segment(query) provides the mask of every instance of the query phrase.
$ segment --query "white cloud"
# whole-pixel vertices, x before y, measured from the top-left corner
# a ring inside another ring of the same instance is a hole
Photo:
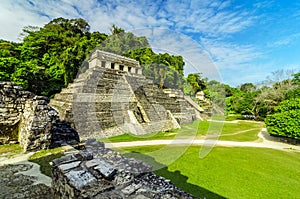
[[[200,38],[201,42],[206,50],[209,52],[213,59],[220,68],[225,69],[233,69],[240,68],[244,66],[249,66],[249,65],[253,60],[257,60],[259,58],[263,57],[263,54],[257,50],[254,46],[250,45],[240,45],[232,43],[224,42],[216,40],[211,40],[204,38]]]
[[[183,32],[187,31],[204,33],[216,37],[223,36],[240,31],[248,26],[252,23],[253,17],[248,12],[238,9],[230,11],[226,10],[230,5],[230,1],[193,1],[189,2],[183,1],[162,1],[158,2],[136,1],[107,1],[87,0],[83,2],[78,0],[73,1],[67,0],[59,0],[55,1],[49,0],[30,0],[25,1],[17,0],[13,1],[7,0],[1,0],[1,25],[9,26],[9,22],[20,21],[12,30],[6,30],[12,34],[18,29],[20,31],[24,22],[34,25],[41,25],[50,20],[57,17],[74,18],[83,17],[90,23],[92,30],[98,30],[107,32],[109,27],[114,23],[127,29],[150,27],[160,27],[172,29]],[[47,16],[42,18],[41,15]]]
[[[26,7],[30,6],[30,4],[26,2],[25,2],[21,5],[17,3],[17,1],[2,0],[1,2],[0,0],[0,26],[2,27],[0,30],[0,38],[8,40],[11,40],[18,41],[18,37],[19,35],[22,31],[23,27],[30,25],[37,26],[41,26],[49,20],[46,16],[42,16],[36,13],[29,10],[24,9],[24,7]]]
[[[153,28],[151,29],[143,29],[135,30],[134,33],[138,35],[145,35],[149,40],[154,51],[158,53],[164,53],[166,52],[170,54],[183,56],[186,64],[185,67],[185,74],[201,72],[205,77],[209,77],[211,79],[215,79],[221,81],[221,77],[218,68],[212,60],[208,52],[204,50],[204,49],[198,42],[187,36],[179,32],[174,31],[166,29]]]
[[[83,18],[88,21],[91,27],[91,31],[98,31],[108,33],[112,23],[136,34],[142,33],[148,37],[154,49],[175,54],[183,55],[186,62],[186,69],[185,73],[197,72],[201,72],[206,76],[211,78],[221,80],[219,70],[228,69],[236,69],[244,66],[249,67],[249,62],[262,55],[252,46],[224,42],[224,39],[233,34],[243,30],[252,25],[257,16],[254,14],[240,7],[232,7],[230,0],[226,1],[218,0],[192,0],[189,2],[177,0],[157,1],[120,1],[116,0],[108,1],[86,0],[84,2],[79,0],[42,0],[44,1],[36,0],[0,0],[0,26],[5,28],[0,29],[0,37],[9,40],[16,40],[23,27],[27,25],[32,25],[41,26],[54,18],[60,17],[69,18]],[[190,33],[200,35],[204,35],[200,41],[195,41],[185,35]]]
[[[293,34],[287,35],[275,41],[271,42],[270,42],[266,45],[270,48],[276,48],[278,47],[290,45],[294,43],[296,39],[297,40],[300,39],[300,33],[297,33]]]

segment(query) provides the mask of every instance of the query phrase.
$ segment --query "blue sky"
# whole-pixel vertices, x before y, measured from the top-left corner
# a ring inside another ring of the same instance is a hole
[[[260,82],[273,72],[281,69],[299,71],[300,67],[300,1],[267,0],[237,1],[202,0],[190,1],[171,0],[149,1],[142,0],[132,1],[113,0],[109,1],[99,0],[0,0],[0,38],[8,40],[17,41],[23,27],[29,25],[42,26],[54,18],[60,17],[71,18],[84,18],[91,26],[91,31],[98,31],[108,33],[112,23],[138,35],[146,35],[156,52],[167,52],[177,55],[183,55],[186,63],[185,73],[200,72],[211,79],[216,79],[234,86],[247,82]]]

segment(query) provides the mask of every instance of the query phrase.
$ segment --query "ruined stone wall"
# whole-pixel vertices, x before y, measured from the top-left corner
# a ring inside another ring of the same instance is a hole
[[[26,151],[29,150],[44,149],[49,147],[51,143],[51,130],[54,124],[58,119],[57,113],[52,107],[48,106],[49,100],[47,97],[39,96],[35,96],[31,99],[26,101],[25,106],[23,110],[20,114],[22,115],[20,124],[20,128],[18,140],[21,145]]]
[[[184,198],[195,198],[176,187],[168,180],[153,174],[150,166],[140,161],[126,158],[120,154],[110,149],[105,148],[103,143],[98,142],[92,138],[84,142],[85,146],[85,150],[77,151],[76,150],[71,154],[60,158],[53,161],[52,168],[52,188],[55,198],[102,198],[112,198],[116,199],[131,198],[155,199]]]
[[[76,132],[66,125],[60,125],[57,111],[56,111],[48,105],[49,101],[48,97],[37,96],[32,93],[23,90],[23,88],[11,82],[0,82],[0,137],[2,143],[8,143],[11,141],[18,141],[25,151],[48,148],[52,144],[58,140],[79,140],[78,134]],[[60,131],[63,129],[69,129],[67,137]]]
[[[0,82],[0,138],[2,143],[6,143],[10,141],[18,141],[18,134],[20,126],[21,119],[23,111],[24,110],[26,101],[33,98],[34,96],[31,92],[25,91],[19,86],[14,83],[10,82]]]

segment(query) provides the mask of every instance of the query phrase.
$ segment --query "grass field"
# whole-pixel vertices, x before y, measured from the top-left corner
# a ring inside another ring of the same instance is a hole
[[[219,139],[221,140],[242,141],[253,141],[259,138],[257,136],[261,129],[265,125],[261,122],[245,121],[239,121],[236,123],[226,123],[228,122],[223,123],[210,121],[195,121],[193,124],[182,125],[182,128],[166,132],[162,132],[151,134],[143,135],[139,135],[125,134],[104,139],[100,139],[100,141],[107,142],[114,142],[135,141],[146,140],[169,139],[173,139],[180,136],[184,137],[191,136],[195,137],[197,139],[203,139],[204,136],[208,134],[217,134],[221,131]]]
[[[199,158],[201,146],[175,146],[177,145],[161,146],[154,146],[127,148],[118,149],[129,157],[134,157],[142,160],[153,166],[156,174],[163,176],[169,179],[179,187],[195,196],[202,198],[300,198],[300,153],[291,151],[283,151],[259,148],[225,147],[214,147],[212,151],[203,159]],[[220,122],[197,121],[190,125],[186,125],[179,129],[172,132],[161,133],[151,137],[142,138],[129,135],[123,135],[112,138],[112,141],[124,141],[164,139],[169,139],[179,135],[184,137],[189,136],[196,136],[197,139],[203,139],[209,130],[213,134],[223,126],[219,140],[242,141],[255,141],[258,139],[257,135],[264,126],[262,122],[245,121],[218,123]],[[167,134],[166,138],[162,137]]]
[[[0,156],[12,156],[16,154],[18,154],[22,152],[22,147],[18,144],[6,144],[4,145],[0,145]]]
[[[121,148],[117,149],[129,157],[133,157],[144,161],[153,166],[155,173],[169,179],[179,187],[195,196],[202,198],[300,198],[300,153],[291,151],[283,151],[259,148],[233,147],[215,147],[205,158],[201,159],[199,157],[201,146],[184,146],[172,145],[166,146],[162,145],[154,146],[126,148]],[[263,123],[248,121],[241,121],[230,123],[211,122],[205,121],[197,121],[192,124],[187,125],[183,125],[181,129],[138,137],[128,134],[113,137],[105,140],[114,142],[127,141],[144,140],[167,139],[174,139],[174,137],[194,137],[197,139],[203,139],[207,132],[214,133],[221,129],[220,140],[241,141],[254,141],[258,139],[257,134],[264,125]],[[62,156],[62,148],[46,150],[39,151],[28,159],[41,165],[41,171],[46,175],[51,176],[51,172],[49,162],[56,158]],[[21,148],[17,145],[5,145],[0,147],[0,154],[15,154],[21,152]]]
[[[172,157],[172,153],[185,149],[180,149],[180,146],[172,146],[167,150],[158,150],[163,146],[154,146],[150,147],[126,148],[127,151],[136,152],[127,154],[127,156],[135,157],[149,163],[157,169],[155,172],[160,175],[170,179],[179,187],[188,192],[198,197],[217,198],[300,198],[300,153],[294,152],[289,152],[267,149],[253,148],[223,147],[215,147],[208,156],[202,159],[199,158],[199,153],[200,147],[192,146],[187,149],[183,154],[171,163],[167,157]],[[156,149],[160,152],[155,153]],[[169,165],[166,167],[163,165]]]

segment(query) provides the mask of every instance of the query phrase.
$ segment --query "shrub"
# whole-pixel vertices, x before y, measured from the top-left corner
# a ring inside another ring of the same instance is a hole
[[[293,138],[300,139],[300,119],[299,121],[300,115],[300,98],[294,98],[296,99],[285,100],[280,103],[275,109],[275,113],[267,116],[265,120],[266,126],[268,130],[268,131],[271,135],[288,137]]]

